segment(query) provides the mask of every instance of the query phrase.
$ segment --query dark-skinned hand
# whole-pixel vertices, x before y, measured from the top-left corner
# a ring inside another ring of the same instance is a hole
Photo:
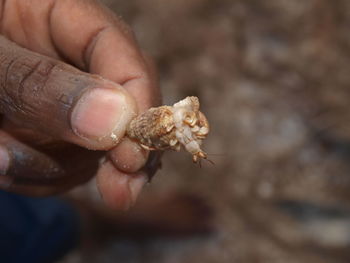
[[[129,27],[109,10],[96,1],[89,0],[3,0],[0,3],[0,84],[0,106],[2,117],[0,136],[0,189],[21,194],[36,196],[52,195],[63,192],[85,182],[96,174],[98,187],[106,203],[115,208],[128,208],[136,199],[143,186],[154,169],[145,165],[149,154],[135,143],[123,138],[126,126],[135,115],[159,103],[160,99],[154,72],[138,47]],[[154,165],[154,160],[148,162]]]

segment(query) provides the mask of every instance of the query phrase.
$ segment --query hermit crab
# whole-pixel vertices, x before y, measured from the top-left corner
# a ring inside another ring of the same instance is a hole
[[[201,149],[202,142],[206,137],[209,132],[209,125],[207,120],[203,113],[199,111],[200,104],[197,97],[191,96],[184,99],[176,103],[172,106],[163,106],[152,108],[133,119],[127,128],[126,135],[131,139],[138,142],[142,147],[148,150],[163,150],[170,149],[179,151],[182,147],[192,155],[193,163],[207,158],[207,154]]]

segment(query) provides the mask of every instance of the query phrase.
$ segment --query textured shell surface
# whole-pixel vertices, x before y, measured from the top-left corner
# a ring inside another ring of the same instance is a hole
[[[148,150],[162,150],[171,149],[179,151],[182,147],[190,153],[192,153],[193,161],[196,162],[202,158],[206,158],[207,156],[205,152],[201,150],[202,139],[205,139],[209,131],[209,125],[207,120],[203,113],[199,111],[200,104],[197,97],[191,96],[193,97],[187,97],[171,106],[164,106],[152,108],[133,119],[127,128],[126,135],[133,140],[137,141],[142,147]]]

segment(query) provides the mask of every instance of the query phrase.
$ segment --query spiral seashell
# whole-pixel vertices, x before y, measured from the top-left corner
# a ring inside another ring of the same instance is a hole
[[[200,104],[197,97],[191,96],[193,97],[187,97],[171,106],[163,106],[152,108],[133,119],[127,128],[126,135],[131,139],[138,142],[142,147],[148,150],[165,150],[170,149],[179,151],[182,147],[191,154],[194,162],[197,162],[201,159],[207,159],[207,154],[201,150],[201,146],[202,142],[206,137],[209,132],[209,125],[207,120],[203,113],[199,111]]]

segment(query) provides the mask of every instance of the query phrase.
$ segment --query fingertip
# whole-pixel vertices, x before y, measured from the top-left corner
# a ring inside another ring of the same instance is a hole
[[[130,190],[128,186],[128,179],[127,174],[119,173],[109,161],[103,163],[100,168],[97,174],[97,185],[103,200],[110,207],[116,209],[120,209],[125,210],[130,207],[130,203],[131,197]]]
[[[130,173],[136,172],[142,168],[145,164],[149,155],[149,151],[145,150],[138,144],[134,142],[128,138],[124,138],[118,145],[116,148],[112,149],[109,153],[109,158],[112,162],[116,168],[123,172]]]
[[[147,180],[145,175],[141,173],[137,174],[127,174],[117,170],[114,166],[110,161],[106,161],[106,162],[102,164],[97,174],[97,185],[103,199],[106,204],[110,207],[114,209],[122,210],[126,210],[130,208],[135,202],[138,196]]]

